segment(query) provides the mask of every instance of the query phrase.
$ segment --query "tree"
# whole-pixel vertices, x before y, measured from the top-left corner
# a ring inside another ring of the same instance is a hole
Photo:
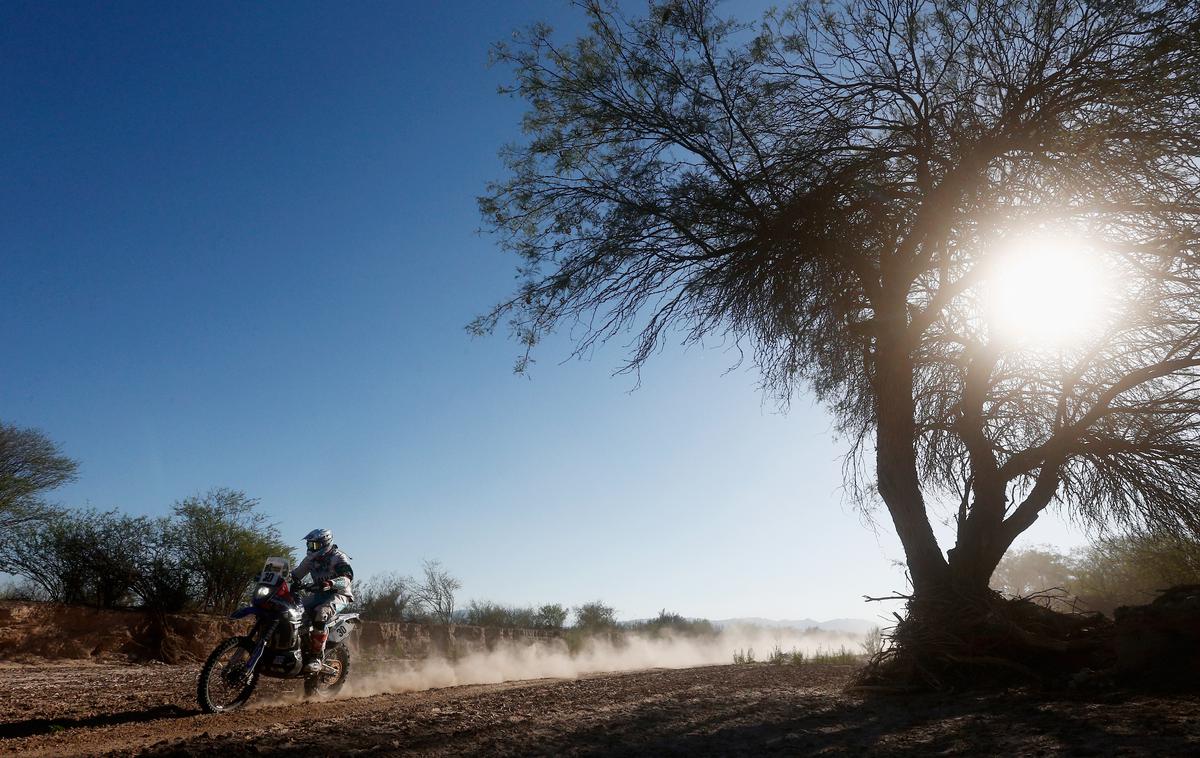
[[[256,511],[258,501],[239,491],[219,487],[201,496],[190,497],[174,505],[183,569],[194,575],[199,585],[198,610],[228,613],[242,600],[253,578],[261,568],[267,557],[282,556],[292,560],[291,548],[283,540],[276,526],[268,522],[266,515]]]
[[[187,566],[184,551],[184,529],[174,519],[141,517],[135,520],[137,549],[133,560],[130,590],[139,600],[143,608],[158,613],[173,613],[181,611],[193,604],[193,596],[197,590],[197,582]]]
[[[96,538],[95,520],[100,517],[94,513],[77,514],[69,511],[55,509],[43,511],[36,522],[26,522],[8,532],[6,539],[0,541],[0,571],[23,577],[42,591],[49,601],[66,603],[82,603],[94,600],[93,548]]]
[[[356,589],[357,603],[364,618],[377,621],[396,622],[407,621],[420,613],[419,603],[414,596],[413,588],[415,584],[414,579],[394,573],[375,575]]]
[[[1200,540],[1174,533],[1142,529],[1098,539],[1074,557],[1073,568],[1076,577],[1070,589],[1088,609],[1112,615],[1116,607],[1149,603],[1163,590],[1173,586],[1200,583]]]
[[[61,453],[59,447],[36,429],[20,428],[0,422],[0,531],[5,531],[45,513],[47,507],[41,495],[75,479],[78,464]]]
[[[146,553],[152,541],[152,521],[145,517],[134,517],[113,511],[102,513],[84,511],[73,514],[83,528],[82,534],[85,542],[78,556],[84,561],[84,570],[89,577],[90,593],[96,606],[103,608],[114,608],[129,605],[132,598],[134,585],[139,577]]]
[[[521,256],[522,287],[470,327],[485,334],[504,320],[526,348],[516,367],[524,371],[537,341],[560,325],[570,326],[580,353],[617,334],[636,333],[625,369],[636,371],[669,337],[730,339],[754,357],[765,389],[784,403],[802,385],[829,407],[849,444],[848,481],[863,504],[881,500],[903,545],[913,590],[909,618],[947,619],[934,605],[989,601],[988,579],[1013,540],[1056,501],[1087,522],[1154,523],[1194,529],[1200,525],[1200,393],[1200,169],[1195,160],[1200,123],[1200,6],[1179,0],[1145,3],[1066,0],[851,0],[843,4],[797,3],[766,18],[760,31],[719,16],[709,0],[658,2],[647,19],[629,19],[607,2],[583,0],[591,33],[571,45],[557,43],[546,26],[535,26],[494,53],[516,73],[510,92],[529,102],[523,142],[506,150],[508,173],[481,198],[481,209],[505,247]],[[1003,334],[987,310],[1006,246],[1033,230],[1077,235],[1118,285],[1087,335],[1052,349]],[[957,530],[954,546],[944,552],[930,522],[943,513]]]
[[[998,565],[992,577],[991,586],[1011,596],[1025,596],[1054,589],[1066,589],[1074,582],[1069,557],[1058,552],[1050,546],[1040,546],[1007,553]]]
[[[615,610],[599,601],[582,604],[574,609],[575,618],[574,625],[575,629],[593,632],[593,631],[610,630],[616,628]]]
[[[453,623],[455,604],[455,593],[462,587],[461,582],[444,569],[438,560],[426,560],[423,564],[423,579],[412,590],[414,596],[424,608],[437,620],[444,624]]]
[[[566,620],[568,613],[567,609],[560,604],[545,604],[539,607],[534,617],[534,624],[537,628],[554,629],[562,629]]]

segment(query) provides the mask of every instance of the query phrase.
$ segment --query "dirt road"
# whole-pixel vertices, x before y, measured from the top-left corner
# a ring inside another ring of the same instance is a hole
[[[0,666],[0,754],[37,755],[143,754],[160,755],[338,754],[374,753],[416,755],[642,754],[663,755],[925,755],[940,754],[1021,755],[1127,755],[1166,756],[1200,754],[1200,697],[1148,697],[1125,693],[1049,697],[1021,692],[988,695],[863,698],[841,692],[851,671],[846,667],[809,664],[801,666],[726,666],[599,675],[577,680],[540,680],[469,686],[298,704],[295,691],[269,682],[252,709],[219,717],[196,714],[193,699],[195,668],[163,666]]]

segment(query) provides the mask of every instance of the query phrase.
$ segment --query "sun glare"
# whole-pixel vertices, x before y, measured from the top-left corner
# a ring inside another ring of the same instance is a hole
[[[1041,234],[1017,238],[1006,246],[997,262],[989,286],[989,314],[994,336],[1009,340],[1050,347],[1069,348],[1097,329],[1103,321],[1110,290],[1102,264],[1095,250],[1079,239],[1064,235]]]

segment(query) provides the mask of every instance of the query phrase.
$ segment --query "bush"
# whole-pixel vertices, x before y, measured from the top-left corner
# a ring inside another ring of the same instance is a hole
[[[175,521],[179,528],[179,546],[183,567],[198,583],[196,605],[199,610],[228,614],[242,601],[251,583],[267,558],[273,556],[286,557],[294,563],[292,550],[282,539],[276,526],[268,522],[266,516],[256,511],[258,502],[239,491],[223,488],[213,490],[202,496],[194,496],[177,503],[174,508]]]
[[[643,633],[653,637],[659,637],[666,633],[670,633],[687,636],[716,636],[717,630],[708,619],[690,619],[663,609],[656,618],[628,624],[625,627],[631,631]]]
[[[1187,536],[1152,530],[1138,530],[1119,536],[1100,539],[1074,556],[1074,579],[1070,589],[1087,608],[1110,615],[1119,606],[1145,604],[1154,599],[1160,590],[1176,585],[1200,583],[1200,541]]]
[[[535,615],[534,622],[536,628],[559,630],[563,628],[568,614],[567,609],[560,604],[547,604],[539,607]]]
[[[996,568],[991,579],[990,586],[1012,597],[1023,597],[1057,588],[1065,588],[1073,582],[1073,570],[1071,558],[1056,551],[1052,546],[1043,545],[1010,552],[1004,557]]]
[[[477,626],[507,628],[549,629],[554,630],[562,629],[568,612],[561,604],[546,604],[536,608],[528,607],[507,606],[489,601],[471,601],[463,616],[464,623]]]
[[[574,610],[575,617],[574,628],[586,632],[607,631],[616,629],[615,610],[599,601],[579,605]]]
[[[194,605],[193,600],[198,582],[185,565],[182,527],[174,520],[164,517],[156,519],[141,519],[137,521],[141,531],[130,589],[140,602],[141,606],[149,610],[167,613],[179,612]]]
[[[472,601],[467,608],[465,616],[465,623],[477,626],[509,628],[534,628],[537,624],[537,613],[534,609],[506,606],[497,603],[485,601]]]
[[[1069,556],[1046,546],[1011,552],[1002,560],[992,578],[992,586],[1008,594],[1023,596],[1062,587],[1063,593],[1038,598],[1043,605],[1068,605],[1111,615],[1117,606],[1145,604],[1153,600],[1159,590],[1175,585],[1200,583],[1200,541],[1192,537],[1158,530],[1133,529],[1125,534],[1101,538]]]
[[[10,530],[0,545],[0,571],[20,576],[36,588],[40,596],[55,602],[90,604],[106,608],[137,605],[153,611],[174,612],[189,608],[226,613],[239,604],[266,557],[274,555],[290,556],[290,550],[263,516],[252,511],[257,503],[241,493],[220,489],[201,498],[189,498],[176,506],[174,518],[135,517],[111,511],[43,509],[36,520],[29,520]]]
[[[812,663],[841,664],[853,664],[862,662],[863,656],[843,646],[836,649],[818,649],[815,653],[808,657],[808,661]]]
[[[36,521],[27,521],[9,531],[5,540],[0,540],[0,570],[23,578],[37,587],[48,600],[65,603],[89,603],[107,607],[114,606],[128,588],[128,575],[113,577],[114,567],[101,557],[100,532],[106,531],[104,522],[116,518],[115,514],[90,511],[75,512],[58,509],[41,513]]]
[[[393,572],[374,576],[369,580],[356,584],[354,589],[356,597],[356,607],[365,619],[386,622],[399,622],[412,620],[420,615],[419,605],[412,592],[412,588],[415,583],[412,578]]]

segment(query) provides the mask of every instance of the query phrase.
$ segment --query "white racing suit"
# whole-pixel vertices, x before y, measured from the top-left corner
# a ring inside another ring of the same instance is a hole
[[[293,581],[299,583],[305,575],[310,576],[312,583],[320,586],[325,582],[330,582],[330,588],[304,597],[302,602],[312,621],[309,649],[306,653],[306,659],[321,658],[328,635],[327,626],[337,612],[354,600],[351,587],[353,573],[348,558],[335,544],[321,552],[307,555],[292,573]]]

